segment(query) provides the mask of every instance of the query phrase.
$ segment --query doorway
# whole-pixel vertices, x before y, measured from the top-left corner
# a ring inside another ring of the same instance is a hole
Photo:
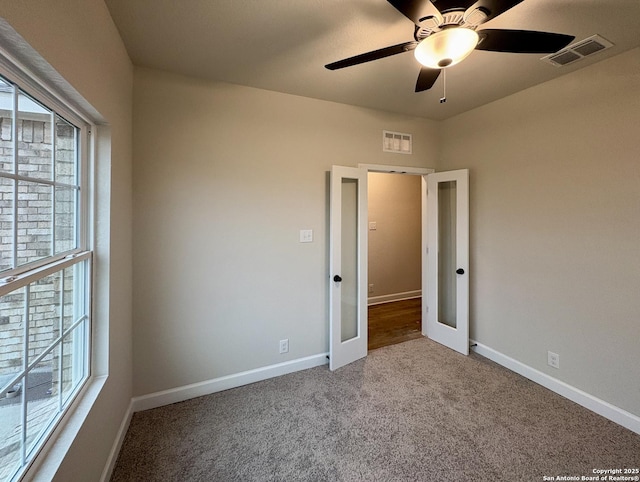
[[[332,371],[367,356],[368,276],[368,223],[367,176],[370,171],[409,174],[420,174],[422,189],[421,215],[422,221],[421,245],[422,261],[422,297],[425,302],[422,307],[422,334],[467,356],[469,349],[468,273],[469,265],[469,171],[465,169],[435,173],[431,169],[403,168],[393,166],[361,165],[357,168],[333,165],[330,173],[329,214],[329,367]],[[451,323],[441,319],[440,303],[447,302],[451,295],[455,309]],[[455,275],[444,272],[456,266]],[[456,281],[448,287],[450,279]]]
[[[422,177],[416,174],[385,172],[369,172],[367,180],[368,200],[368,351],[422,337]]]

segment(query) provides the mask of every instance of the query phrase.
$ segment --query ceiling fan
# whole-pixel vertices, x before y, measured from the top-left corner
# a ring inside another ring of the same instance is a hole
[[[475,49],[479,50],[514,53],[553,53],[567,46],[575,37],[569,35],[545,32],[521,30],[483,29],[476,31],[479,26],[505,12],[524,0],[386,0],[401,13],[415,24],[414,40],[354,56],[325,65],[328,70],[335,70],[372,61],[413,50],[416,58],[422,65],[415,88],[415,93],[431,89],[442,70],[457,64],[465,58]]]

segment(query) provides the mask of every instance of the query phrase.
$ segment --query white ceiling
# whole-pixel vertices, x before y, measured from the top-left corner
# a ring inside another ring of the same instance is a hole
[[[385,0],[105,0],[134,64],[197,77],[439,120],[447,118],[599,61],[640,45],[640,0],[526,0],[482,27],[547,31],[574,35],[578,41],[597,33],[616,46],[560,69],[540,60],[542,55],[475,51],[460,64],[447,70],[447,102],[441,105],[442,74],[430,92],[413,93],[419,66],[411,52],[335,71],[324,69],[325,64],[379,48],[413,40],[413,24]]]

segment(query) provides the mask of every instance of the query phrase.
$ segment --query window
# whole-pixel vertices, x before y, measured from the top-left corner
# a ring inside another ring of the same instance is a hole
[[[30,464],[89,376],[91,256],[88,245],[87,144],[89,129],[87,124],[53,97],[42,93],[42,89],[31,89],[29,81],[8,71],[0,79],[0,482],[17,480]]]

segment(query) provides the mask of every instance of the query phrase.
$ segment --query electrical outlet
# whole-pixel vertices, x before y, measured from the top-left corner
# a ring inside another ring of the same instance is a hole
[[[548,365],[554,368],[559,369],[559,354],[548,351]]]
[[[288,353],[289,351],[289,341],[288,339],[284,339],[279,341],[279,353],[281,354]]]
[[[370,294],[374,293],[374,284],[369,284],[368,287],[368,293]]]

